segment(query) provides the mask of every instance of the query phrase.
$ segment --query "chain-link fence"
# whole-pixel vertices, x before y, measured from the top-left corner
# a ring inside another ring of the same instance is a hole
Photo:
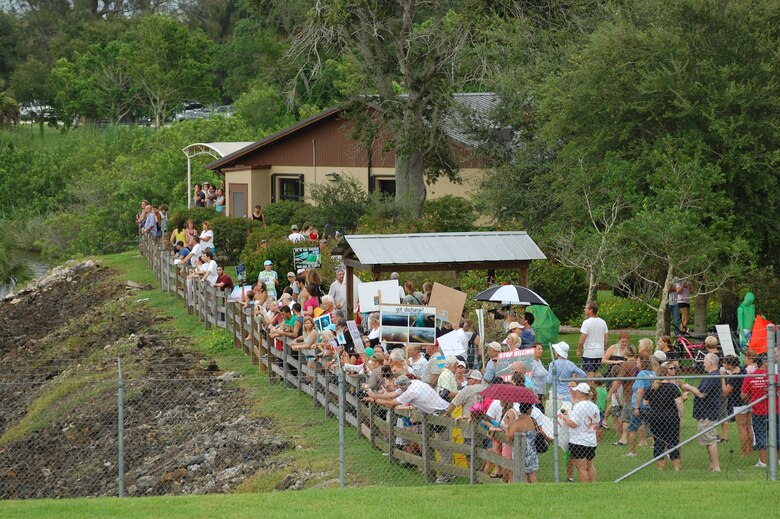
[[[201,283],[189,284],[166,254],[146,242],[145,253],[167,291],[182,298],[207,327],[223,328],[236,347],[232,367],[200,365],[194,356],[169,349],[142,336],[112,343],[102,355],[37,361],[34,366],[4,365],[0,377],[0,498],[21,498],[120,495],[136,496],[367,485],[417,485],[433,483],[482,483],[585,480],[733,479],[758,480],[777,477],[775,396],[773,347],[754,373],[740,373],[738,365],[716,358],[703,367],[709,373],[677,375],[673,362],[658,367],[641,358],[629,377],[595,378],[570,377],[564,358],[552,364],[547,387],[538,388],[520,371],[504,384],[487,384],[482,375],[431,351],[428,372],[408,379],[406,351],[362,364],[352,358],[301,348],[291,339],[271,336],[268,327],[251,311]],[[146,351],[143,363],[121,352]],[[121,376],[116,358],[128,361]]]

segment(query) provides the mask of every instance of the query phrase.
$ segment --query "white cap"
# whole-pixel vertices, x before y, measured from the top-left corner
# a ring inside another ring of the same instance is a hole
[[[584,394],[590,394],[591,390],[589,385],[583,382],[578,384],[572,389],[574,390]]]

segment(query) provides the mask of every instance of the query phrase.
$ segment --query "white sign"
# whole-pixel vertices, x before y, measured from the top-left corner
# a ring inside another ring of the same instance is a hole
[[[374,312],[379,310],[380,304],[397,305],[400,303],[399,285],[398,280],[385,280],[387,281],[365,282],[360,284],[358,288],[360,309],[361,312]]]
[[[726,325],[716,325],[716,330],[718,337],[724,356],[728,355],[732,355],[736,356],[735,348],[732,342],[732,338],[730,329],[729,325],[725,324]]]
[[[354,347],[356,352],[361,354],[365,352],[365,350],[361,334],[360,333],[356,321],[352,320],[347,321],[347,327],[350,334],[353,340]]]
[[[466,354],[466,351],[462,342],[458,336],[454,331],[451,331],[439,337],[438,340],[439,347],[443,355],[448,356],[454,356]]]
[[[435,334],[436,308],[425,306],[401,305],[380,305],[380,341],[389,343],[420,344],[434,344],[436,340]]]

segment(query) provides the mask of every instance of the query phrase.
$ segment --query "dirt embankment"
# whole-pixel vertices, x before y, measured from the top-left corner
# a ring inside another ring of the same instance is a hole
[[[208,367],[202,355],[194,351],[188,340],[171,332],[160,317],[142,304],[143,292],[128,290],[112,271],[90,262],[59,268],[23,291],[0,302],[0,498],[58,497],[116,495],[118,467],[117,358],[121,356],[125,373],[125,484],[129,495],[148,495],[227,492],[258,471],[283,467],[274,455],[290,447],[288,440],[273,433],[269,420],[252,415],[248,393],[233,381],[233,376]]]

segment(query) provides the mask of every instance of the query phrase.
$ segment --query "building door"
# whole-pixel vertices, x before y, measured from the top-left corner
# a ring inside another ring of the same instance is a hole
[[[247,206],[248,208],[248,184],[244,184],[231,183],[228,185],[229,199],[229,205],[228,209],[230,217],[242,217],[246,218],[248,215]]]

